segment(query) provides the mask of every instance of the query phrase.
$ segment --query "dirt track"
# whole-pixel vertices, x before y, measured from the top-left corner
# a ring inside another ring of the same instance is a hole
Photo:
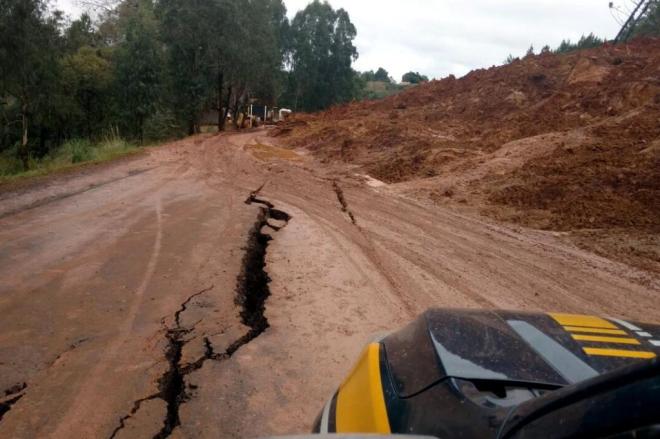
[[[391,187],[355,175],[350,169],[324,166],[304,155],[266,145],[273,141],[262,132],[190,139],[150,151],[147,155],[86,174],[57,178],[48,187],[0,194],[0,409],[0,438],[45,437],[243,437],[308,431],[316,414],[372,334],[397,328],[429,306],[501,308],[605,314],[640,320],[660,321],[660,280],[656,274],[640,271],[570,246],[551,233],[508,227],[398,195]],[[259,295],[264,286],[260,271],[263,252],[271,281],[264,313],[270,327],[263,332]],[[267,220],[263,202],[274,205]],[[252,205],[244,202],[260,186]],[[285,211],[292,220],[281,221]]]

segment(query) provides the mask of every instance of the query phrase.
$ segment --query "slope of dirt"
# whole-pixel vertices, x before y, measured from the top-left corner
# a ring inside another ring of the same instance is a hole
[[[375,336],[401,327],[431,306],[610,315],[636,321],[660,321],[660,276],[585,252],[549,233],[509,226],[393,193],[390,187],[357,177],[351,165],[322,166],[312,156],[281,150],[261,129],[244,133],[198,136],[146,151],[144,155],[87,173],[51,178],[45,186],[5,193],[0,211],[0,439],[46,438],[254,438],[310,432],[314,419],[351,367],[366,343]],[[556,134],[511,143],[492,154],[498,172],[518,165],[505,154],[526,151],[525,158],[544,154],[538,139],[555,140]],[[469,178],[481,178],[487,168],[474,168]]]
[[[404,193],[432,200],[437,203],[463,206],[500,219],[532,227],[572,233],[579,244],[589,246],[599,240],[609,244],[589,247],[617,257],[622,249],[633,263],[660,270],[660,251],[655,238],[660,230],[660,39],[640,39],[623,46],[607,46],[565,55],[545,54],[530,56],[509,65],[474,71],[459,80],[453,77],[431,82],[383,100],[350,104],[313,115],[298,115],[290,122],[277,128],[274,133],[293,146],[305,146],[324,161],[340,161],[358,165],[362,172],[391,184]],[[623,246],[610,244],[621,240]]]

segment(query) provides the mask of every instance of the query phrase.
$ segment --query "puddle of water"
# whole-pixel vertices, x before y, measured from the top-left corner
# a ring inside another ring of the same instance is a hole
[[[249,145],[247,148],[255,158],[264,161],[278,159],[290,161],[301,161],[303,160],[302,156],[291,150],[264,144],[258,144],[254,145]]]

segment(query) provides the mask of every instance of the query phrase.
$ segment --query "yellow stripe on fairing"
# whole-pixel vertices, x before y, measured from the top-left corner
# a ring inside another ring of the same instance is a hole
[[[632,338],[610,337],[605,336],[583,335],[572,335],[573,340],[581,341],[598,342],[619,344],[638,345],[642,344],[637,340]]]
[[[596,356],[619,357],[625,358],[648,359],[652,359],[656,357],[656,354],[652,352],[609,349],[589,348],[584,348],[584,352],[589,355]]]
[[[551,313],[548,315],[551,317],[561,325],[566,326],[574,326],[595,328],[608,329],[620,329],[608,321],[599,317],[594,316],[569,314]]]
[[[570,326],[563,327],[567,332],[587,333],[596,334],[619,335],[628,335],[624,330],[614,329],[610,329],[590,328]]]
[[[339,389],[336,406],[336,427],[337,433],[374,433],[387,434],[391,432],[384,398],[380,370],[379,343],[372,343],[364,351],[358,363]]]

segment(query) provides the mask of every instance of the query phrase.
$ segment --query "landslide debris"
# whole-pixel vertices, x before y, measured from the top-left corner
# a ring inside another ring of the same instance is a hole
[[[452,76],[415,87],[400,94],[378,101],[354,103],[312,115],[296,115],[273,132],[292,146],[305,146],[324,162],[345,162],[359,165],[365,173],[416,196],[427,197],[440,204],[463,206],[500,219],[542,229],[561,231],[580,238],[575,242],[590,248],[660,272],[660,248],[657,237],[660,231],[660,39],[637,39],[625,45],[613,45],[561,55],[549,53],[526,57],[505,66],[476,70],[459,79]],[[643,242],[643,248],[634,245]]]

